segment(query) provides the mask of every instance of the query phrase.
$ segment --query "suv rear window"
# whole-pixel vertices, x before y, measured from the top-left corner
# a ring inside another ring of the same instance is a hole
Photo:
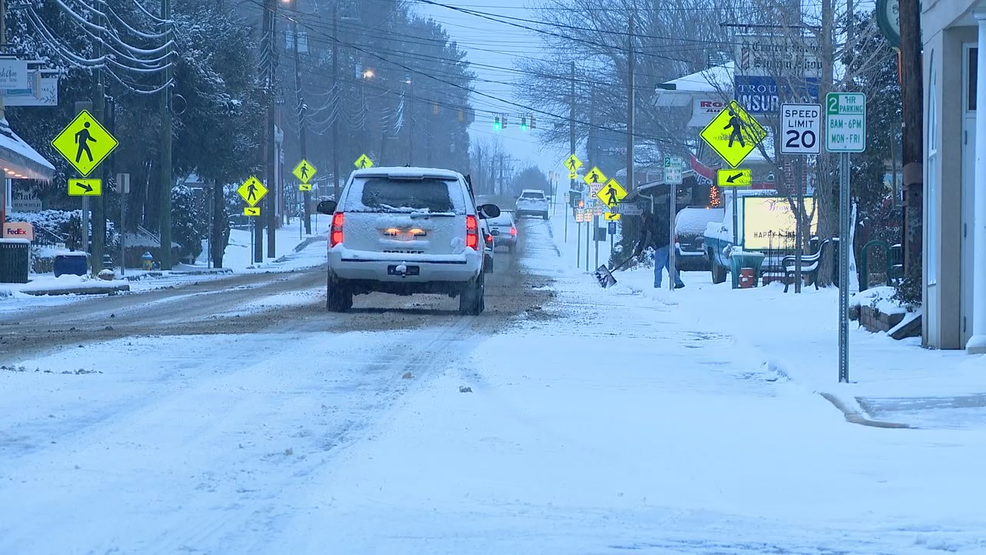
[[[354,212],[377,212],[404,213],[420,211],[463,214],[465,210],[460,186],[458,182],[432,178],[417,180],[406,180],[375,177],[359,181],[353,183],[353,190],[347,195],[345,211]]]
[[[545,198],[543,192],[523,192],[520,198],[529,199],[537,199],[539,200]]]

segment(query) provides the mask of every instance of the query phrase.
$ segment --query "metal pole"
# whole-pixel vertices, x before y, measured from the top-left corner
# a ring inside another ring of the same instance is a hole
[[[119,178],[117,185],[120,192],[121,211],[120,228],[120,250],[121,272],[121,276],[125,276],[125,255],[126,251],[125,242],[126,203],[127,205],[126,193],[123,187],[123,183],[119,183]]]
[[[795,278],[795,293],[801,293],[802,285],[802,272],[803,234],[802,227],[804,223],[804,183],[803,171],[804,159],[802,156],[797,156],[795,169],[797,193],[796,227]]]
[[[83,252],[89,253],[89,196],[83,196],[82,201],[81,227],[82,235],[82,244]]]
[[[593,216],[592,227],[593,225],[593,238],[595,250],[594,259],[595,262],[594,267],[599,267],[599,251],[598,228],[598,216]]]
[[[581,268],[581,232],[582,226],[577,224],[578,235],[577,236],[577,256],[576,258],[577,268]]]
[[[209,229],[207,247],[207,269],[211,269],[212,267],[213,232],[214,212],[214,196],[207,186],[204,190],[205,190],[208,197],[207,205],[209,214],[208,223]],[[213,187],[217,186],[215,182],[213,182]]]
[[[669,261],[668,265],[669,283],[669,291],[674,291],[675,281],[674,277],[675,273],[676,261],[675,229],[676,211],[676,203],[677,187],[675,183],[670,184],[669,199]]]
[[[732,245],[735,246],[738,244],[738,194],[736,186],[732,187],[732,230],[733,234],[732,241]]]
[[[586,221],[586,238],[585,261],[585,269],[588,271],[590,267],[590,228],[591,222],[588,218]]]
[[[848,337],[849,323],[848,318],[849,286],[850,210],[850,154],[845,152],[840,155],[840,206],[839,273],[839,381],[849,383],[849,352]]]
[[[336,106],[340,107],[340,91],[338,75],[339,57],[338,16],[338,1],[333,6],[332,16],[333,20],[332,27],[333,48],[332,55],[332,79]],[[338,112],[333,116],[332,127],[332,140],[333,150],[332,155],[333,177],[333,199],[338,201],[340,196],[339,163],[339,145],[338,122]],[[318,217],[316,213],[316,224]]]

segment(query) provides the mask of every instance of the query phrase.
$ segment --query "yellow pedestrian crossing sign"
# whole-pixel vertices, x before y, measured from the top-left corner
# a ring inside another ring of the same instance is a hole
[[[615,179],[611,179],[597,194],[597,196],[604,204],[610,208],[614,208],[627,196],[627,192]]]
[[[372,161],[366,154],[362,154],[353,164],[359,169],[365,169],[370,168],[374,165]]]
[[[731,167],[737,167],[759,144],[767,135],[766,129],[748,113],[734,99],[704,128],[700,135],[716,153],[720,155]]]
[[[607,221],[616,221],[620,220],[621,216],[621,214],[617,213],[608,212],[604,214],[604,219]]]
[[[102,183],[100,179],[68,179],[68,194],[71,196],[101,196],[102,188]]]
[[[736,169],[721,169],[717,170],[717,185],[720,187],[743,187],[752,185],[752,171],[749,169],[738,168]]]
[[[299,191],[312,191],[313,187],[312,184],[308,183],[301,183],[303,184],[299,184]]]
[[[598,167],[593,167],[585,176],[583,179],[588,185],[606,183],[606,177]]]
[[[267,194],[268,190],[256,177],[251,176],[238,188],[237,192],[251,207],[255,206]]]
[[[569,179],[573,179],[577,178],[577,171],[583,164],[581,160],[573,153],[566,160],[564,165],[568,169],[569,173]]]
[[[292,173],[303,184],[310,182],[317,172],[317,170],[314,165],[310,164],[308,161],[303,159],[294,169]]]
[[[82,110],[51,142],[52,146],[83,176],[87,176],[114,151],[119,144],[118,140],[103,127],[88,110]]]
[[[246,216],[256,217],[261,215],[261,207],[244,207],[243,215]]]

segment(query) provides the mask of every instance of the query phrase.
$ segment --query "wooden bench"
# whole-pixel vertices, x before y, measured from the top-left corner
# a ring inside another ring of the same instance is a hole
[[[801,274],[810,276],[815,286],[815,290],[819,289],[818,284],[818,271],[822,257],[831,243],[831,239],[825,239],[819,246],[818,251],[812,254],[801,256]],[[790,284],[796,277],[797,271],[797,261],[795,255],[788,255],[781,260],[785,275],[785,287],[784,291],[787,292]]]

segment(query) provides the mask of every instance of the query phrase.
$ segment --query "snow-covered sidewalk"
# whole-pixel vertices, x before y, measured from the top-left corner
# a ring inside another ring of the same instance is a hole
[[[749,289],[732,290],[729,281],[713,286],[709,272],[683,272],[684,290],[653,289],[653,268],[642,268],[632,271],[614,273],[619,284],[599,295],[638,294],[656,303],[673,306],[682,318],[697,327],[733,336],[741,343],[735,347],[757,355],[767,367],[809,389],[835,399],[842,410],[876,420],[918,427],[955,428],[976,427],[986,429],[986,355],[970,356],[961,351],[937,351],[921,348],[919,337],[897,341],[882,333],[872,333],[850,322],[850,384],[838,383],[838,290],[833,287],[821,290],[806,286],[801,294],[785,293],[780,283]],[[563,216],[560,212],[551,222],[556,242],[568,268],[576,269],[573,224],[569,221],[569,240],[566,244],[558,230],[563,230]],[[609,254],[608,242],[600,252],[600,265]],[[580,265],[584,272],[584,233]],[[594,281],[590,274],[584,279]]]
[[[277,229],[275,236],[276,257],[265,257],[263,263],[253,263],[251,247],[252,233],[248,230],[232,229],[229,243],[224,254],[223,269],[210,268],[205,250],[194,264],[176,264],[171,271],[127,269],[124,275],[116,275],[115,279],[107,281],[89,276],[64,275],[57,277],[51,274],[32,275],[28,284],[0,284],[0,310],[29,305],[55,306],[84,298],[87,294],[116,291],[138,292],[171,287],[185,283],[224,278],[232,274],[241,274],[249,272],[262,272],[267,273],[290,272],[323,264],[326,256],[324,226],[321,234],[306,236],[300,233],[296,221]],[[58,298],[35,296],[39,294],[58,293]],[[265,235],[263,250],[266,256],[267,247]]]

